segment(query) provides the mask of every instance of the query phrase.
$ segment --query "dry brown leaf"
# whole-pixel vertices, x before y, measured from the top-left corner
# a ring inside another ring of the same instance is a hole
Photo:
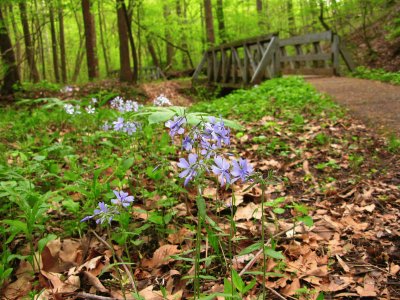
[[[343,261],[339,255],[336,255],[336,257],[340,265],[343,269],[346,272],[350,272],[350,267]]]
[[[147,300],[162,300],[165,298],[161,295],[163,294],[159,291],[153,291],[154,286],[152,285],[151,285],[147,287],[146,288],[139,292],[140,296]]]
[[[300,282],[298,278],[294,278],[292,282],[292,283],[289,284],[284,287],[286,288],[283,288],[282,293],[283,294],[287,296],[291,296],[296,294],[297,290],[300,289]]]
[[[262,215],[261,210],[261,206],[259,205],[257,205],[252,202],[250,202],[247,206],[243,207],[239,207],[236,212],[234,218],[235,221],[241,220],[246,219],[244,220],[249,220],[253,218],[260,220]]]
[[[50,289],[51,289],[53,293],[66,293],[73,292],[79,289],[80,287],[80,280],[78,276],[69,276],[67,280],[64,282],[61,280],[62,274],[50,272],[47,272],[43,270],[42,269],[41,274],[50,281],[51,285]]]
[[[179,251],[177,245],[171,245],[167,244],[162,246],[155,251],[151,260],[143,260],[143,266],[153,268],[159,267],[159,266],[167,264],[172,261],[174,260],[169,257],[173,255],[180,253],[180,249]]]
[[[393,277],[394,276],[399,272],[400,268],[400,266],[393,263],[391,263],[390,266],[390,273]]]
[[[31,278],[27,276],[21,276],[14,282],[5,287],[5,290],[3,290],[3,299],[11,300],[22,299],[32,290],[32,287]]]
[[[108,289],[106,289],[97,277],[93,275],[89,272],[88,271],[84,271],[83,274],[84,274],[86,279],[90,285],[94,287],[97,290],[101,292],[108,292]]]

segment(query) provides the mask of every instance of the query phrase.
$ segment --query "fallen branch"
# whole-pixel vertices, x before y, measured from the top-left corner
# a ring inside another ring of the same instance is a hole
[[[91,294],[84,292],[80,292],[75,295],[76,298],[90,299],[93,300],[118,300],[118,298],[102,296]]]
[[[267,289],[274,294],[279,298],[283,300],[287,300],[287,298],[286,298],[279,293],[273,289],[267,286],[266,287]]]

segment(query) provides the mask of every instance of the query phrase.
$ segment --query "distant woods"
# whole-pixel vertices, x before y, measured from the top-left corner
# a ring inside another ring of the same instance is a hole
[[[31,0],[24,1],[0,0],[0,47],[1,55],[0,74],[1,94],[12,94],[13,86],[20,81],[38,82],[42,80],[64,84],[113,77],[125,82],[137,83],[143,69],[150,67],[158,67],[167,72],[171,71],[193,69],[200,59],[202,52],[211,46],[247,37],[276,32],[282,37],[325,30],[332,30],[344,35],[357,29],[364,31],[365,43],[372,52],[367,29],[369,23],[396,2],[388,0],[253,0],[244,1],[236,0],[51,0],[47,1]]]

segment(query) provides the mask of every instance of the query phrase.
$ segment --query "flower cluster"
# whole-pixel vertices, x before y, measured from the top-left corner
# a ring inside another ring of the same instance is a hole
[[[113,124],[111,126],[107,121],[103,124],[102,129],[106,131],[110,130],[111,128],[115,131],[124,132],[128,134],[129,135],[131,135],[136,132],[141,128],[141,124],[138,122],[133,122],[125,121],[124,118],[120,117],[115,121],[111,123]]]
[[[74,88],[70,86],[67,86],[63,87],[61,90],[60,88],[60,92],[65,93],[70,93],[74,91]]]
[[[111,100],[110,104],[112,108],[117,109],[119,112],[123,113],[128,112],[132,112],[132,111],[136,112],[138,111],[140,106],[139,105],[136,101],[128,100],[124,101],[122,97],[117,96],[117,97],[112,100]]]
[[[97,224],[107,222],[110,224],[113,219],[116,215],[120,214],[121,209],[125,209],[131,205],[134,200],[134,197],[123,191],[114,190],[113,192],[117,199],[111,199],[112,205],[108,205],[103,202],[99,202],[98,207],[94,210],[93,215],[85,216],[80,222],[84,222],[94,218]]]
[[[222,155],[223,147],[230,145],[230,131],[225,125],[222,119],[218,120],[214,117],[209,117],[208,122],[202,122],[189,130],[187,134],[182,137],[182,149],[186,150],[189,154],[187,159],[183,158],[179,159],[178,167],[184,170],[179,175],[180,178],[184,178],[184,184],[185,186],[201,172],[212,173],[218,177],[220,185],[231,184],[239,180],[243,182],[248,181],[253,172],[253,167],[249,164],[247,160],[241,158],[238,160],[228,160]],[[177,135],[182,135],[186,132],[184,127],[187,123],[185,117],[181,117],[176,116],[171,120],[167,121],[164,125],[170,129],[169,135],[173,138]]]
[[[153,102],[154,105],[157,106],[172,106],[172,104],[170,100],[163,94],[160,94]]]
[[[64,107],[65,112],[68,114],[73,115],[77,115],[82,113],[82,110],[80,105],[76,105],[74,106],[71,104],[65,104]],[[91,104],[90,104],[86,107],[84,107],[84,110],[89,114],[94,114],[96,110],[95,107],[97,100],[96,98],[92,98],[91,100]]]
[[[65,112],[68,114],[72,115],[76,115],[81,114],[81,107],[78,105],[74,106],[71,104],[65,104],[64,107]]]

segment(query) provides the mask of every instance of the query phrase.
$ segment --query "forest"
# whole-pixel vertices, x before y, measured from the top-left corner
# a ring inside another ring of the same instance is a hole
[[[0,299],[180,300],[349,299],[400,299],[400,61],[400,2],[394,0],[0,0]]]

